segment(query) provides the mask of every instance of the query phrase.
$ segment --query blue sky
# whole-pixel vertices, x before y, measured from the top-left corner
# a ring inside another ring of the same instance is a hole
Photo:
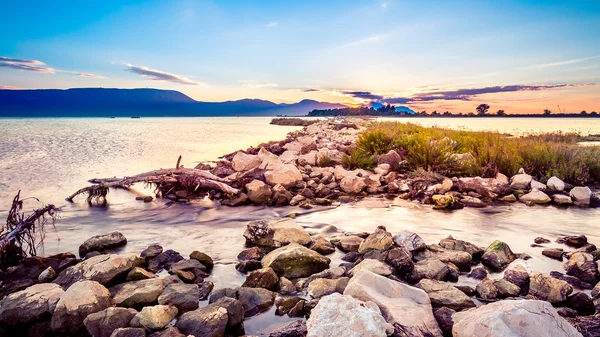
[[[0,85],[8,88],[149,87],[179,90],[198,100],[219,101],[249,97],[284,102],[297,101],[304,98],[358,104],[373,100],[402,103],[418,109],[470,111],[481,101],[508,112],[536,112],[559,104],[570,111],[600,110],[600,9],[600,1],[392,1],[202,1],[184,0],[162,1],[2,1],[0,20]]]

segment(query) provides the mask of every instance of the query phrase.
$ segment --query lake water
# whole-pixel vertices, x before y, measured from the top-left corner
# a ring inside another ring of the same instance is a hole
[[[239,286],[245,277],[234,269],[237,254],[244,248],[243,232],[247,222],[251,220],[297,213],[297,221],[312,232],[319,232],[325,225],[335,225],[339,231],[372,231],[379,225],[385,225],[392,234],[406,229],[418,233],[430,244],[450,235],[485,247],[495,239],[506,241],[515,251],[529,253],[533,258],[527,261],[517,260],[532,270],[547,272],[554,270],[563,271],[559,262],[543,257],[540,248],[529,247],[536,235],[553,239],[560,235],[586,234],[591,242],[600,244],[599,209],[528,207],[521,204],[446,212],[410,202],[371,198],[357,203],[307,212],[293,207],[271,208],[248,206],[233,208],[219,207],[206,200],[189,205],[166,205],[163,199],[148,203],[134,201],[135,194],[125,191],[111,191],[109,195],[110,206],[104,208],[90,207],[81,199],[71,205],[63,199],[79,188],[87,186],[89,178],[131,175],[159,168],[174,167],[179,154],[185,167],[194,167],[198,162],[213,160],[223,154],[271,140],[283,139],[288,132],[299,128],[268,125],[270,118],[172,118],[104,119],[77,119],[0,119],[0,218],[3,222],[12,198],[20,188],[24,196],[34,196],[46,203],[54,203],[63,209],[55,227],[46,234],[44,254],[52,254],[67,251],[77,252],[78,246],[91,236],[119,230],[128,238],[128,243],[121,251],[138,253],[150,244],[157,242],[167,249],[174,249],[186,255],[195,250],[204,251],[215,259],[216,265],[211,278],[218,288]],[[430,125],[471,128],[475,130],[490,129],[514,133],[564,130],[600,133],[600,119],[480,119],[474,118],[452,119],[411,118],[405,120]],[[266,335],[275,327],[292,320],[286,317],[274,317],[273,310],[245,321],[247,334]],[[461,282],[474,285],[472,280],[461,277]],[[332,256],[334,266],[341,254],[337,253]],[[139,187],[140,193],[148,192]]]

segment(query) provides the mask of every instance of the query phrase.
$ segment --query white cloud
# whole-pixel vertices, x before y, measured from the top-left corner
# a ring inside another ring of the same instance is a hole
[[[205,85],[191,80],[186,77],[158,70],[152,69],[142,66],[135,66],[130,64],[126,64],[127,68],[125,70],[139,75],[150,79],[156,81],[163,81],[177,83],[187,85]]]
[[[279,86],[278,84],[274,83],[262,83],[252,80],[240,80],[239,83],[244,87],[256,89],[265,88],[274,88]]]
[[[550,67],[554,67],[573,64],[583,62],[594,59],[600,58],[600,55],[597,55],[588,57],[581,58],[562,61],[543,64],[542,64],[533,65],[525,68],[529,69],[546,68]]]
[[[273,28],[278,26],[280,24],[277,22],[270,22],[264,25],[267,28]]]

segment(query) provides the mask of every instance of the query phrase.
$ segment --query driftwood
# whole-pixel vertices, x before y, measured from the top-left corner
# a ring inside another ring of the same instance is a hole
[[[0,266],[4,267],[10,265],[14,265],[20,261],[23,257],[36,255],[38,246],[43,243],[45,232],[45,226],[50,218],[53,225],[57,213],[59,209],[53,205],[44,205],[42,208],[34,209],[32,213],[26,216],[23,210],[25,200],[36,200],[40,202],[37,198],[20,199],[20,190],[13,200],[12,205],[7,217],[6,223],[0,232]]]
[[[180,184],[189,187],[193,187],[194,192],[201,188],[203,189],[220,191],[228,195],[236,195],[241,191],[229,185],[233,182],[217,176],[208,171],[188,168],[179,167],[177,168],[156,170],[143,173],[134,176],[119,178],[103,178],[101,179],[95,178],[88,181],[94,185],[80,189],[65,199],[72,202],[77,195],[86,194],[88,203],[95,201],[101,201],[106,204],[106,196],[110,188],[122,188],[129,189],[130,186],[136,183],[140,183],[153,184],[157,186],[161,186],[165,184]]]

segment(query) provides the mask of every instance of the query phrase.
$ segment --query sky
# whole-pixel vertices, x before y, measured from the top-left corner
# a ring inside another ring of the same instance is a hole
[[[306,1],[235,0],[221,1],[186,0],[152,1],[105,0],[101,1],[0,1],[0,88],[18,89],[93,87],[130,88],[148,87],[177,90],[199,101],[222,101],[249,98],[267,99],[276,102],[294,102],[304,99],[343,103],[356,106],[374,101],[407,106],[414,110],[472,112],[479,103],[489,104],[492,112],[502,109],[507,113],[540,113],[545,109],[571,112],[600,111],[600,1],[508,0],[462,0]]]

